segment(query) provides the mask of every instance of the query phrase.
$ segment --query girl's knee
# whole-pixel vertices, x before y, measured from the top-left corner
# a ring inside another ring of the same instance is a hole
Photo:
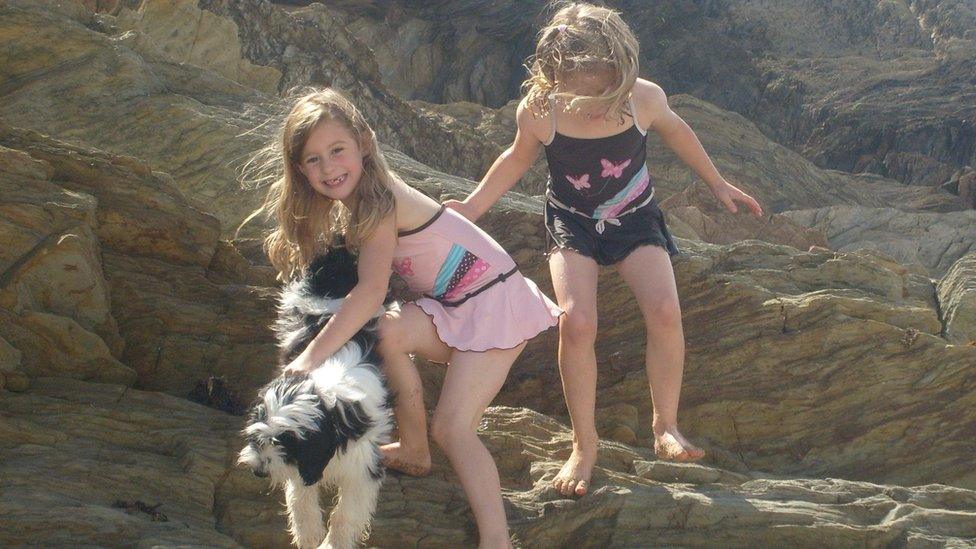
[[[680,325],[681,321],[681,314],[679,300],[673,296],[668,296],[655,299],[645,306],[645,321],[648,326],[669,326]]]
[[[590,311],[571,307],[566,310],[566,314],[561,317],[559,329],[560,331],[560,337],[572,343],[588,343],[595,342],[597,334],[597,316],[595,311]]]
[[[396,313],[387,312],[377,321],[378,349],[381,354],[385,355],[389,353],[407,352],[401,317]]]
[[[442,448],[449,446],[454,442],[469,434],[474,432],[471,426],[455,417],[449,417],[444,415],[440,415],[435,413],[430,425],[430,434],[435,443]]]

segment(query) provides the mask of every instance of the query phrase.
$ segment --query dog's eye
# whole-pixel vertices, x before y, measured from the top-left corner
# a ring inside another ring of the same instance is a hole
[[[272,446],[276,446],[280,445],[280,442],[278,438],[276,437],[274,437],[270,439],[270,443]]]

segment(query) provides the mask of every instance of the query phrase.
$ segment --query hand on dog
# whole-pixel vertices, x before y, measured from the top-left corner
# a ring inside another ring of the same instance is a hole
[[[291,362],[284,367],[282,373],[285,375],[302,375],[311,372],[317,365],[310,361],[308,355],[305,353],[301,353]]]

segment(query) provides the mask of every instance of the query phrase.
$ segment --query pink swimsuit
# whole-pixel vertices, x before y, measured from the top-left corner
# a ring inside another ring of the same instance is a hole
[[[394,255],[393,268],[408,284],[411,289],[425,295],[416,302],[432,319],[440,339],[450,347],[464,351],[480,351],[513,348],[556,324],[562,311],[538,289],[532,281],[523,277],[511,257],[486,233],[455,211],[443,207],[431,219],[416,229],[400,232]]]

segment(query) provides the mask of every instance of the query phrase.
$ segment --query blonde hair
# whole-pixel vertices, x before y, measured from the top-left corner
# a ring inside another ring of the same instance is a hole
[[[392,189],[395,178],[379,149],[375,134],[357,108],[335,89],[323,89],[305,93],[296,99],[272,141],[253,155],[243,167],[243,183],[269,187],[262,205],[242,222],[237,231],[252,219],[262,214],[276,221],[276,226],[265,239],[264,247],[272,264],[279,272],[279,278],[287,280],[295,278],[324,247],[334,244],[338,235],[344,236],[346,246],[356,247],[372,232],[380,221],[395,210],[395,201]],[[342,204],[316,192],[298,168],[301,154],[313,129],[322,121],[338,121],[355,136],[363,157],[363,172],[354,192],[357,196],[353,211],[348,211]]]
[[[564,100],[567,110],[582,110],[594,107],[606,107],[608,115],[618,114],[623,122],[623,113],[630,114],[627,102],[637,79],[639,46],[637,39],[615,10],[584,3],[569,3],[558,10],[545,27],[540,30],[535,54],[527,62],[529,75],[522,85],[526,104],[532,112],[538,115],[548,111],[550,96]],[[561,89],[562,82],[572,74],[583,74],[607,69],[613,75],[609,88],[600,95],[580,95]]]

